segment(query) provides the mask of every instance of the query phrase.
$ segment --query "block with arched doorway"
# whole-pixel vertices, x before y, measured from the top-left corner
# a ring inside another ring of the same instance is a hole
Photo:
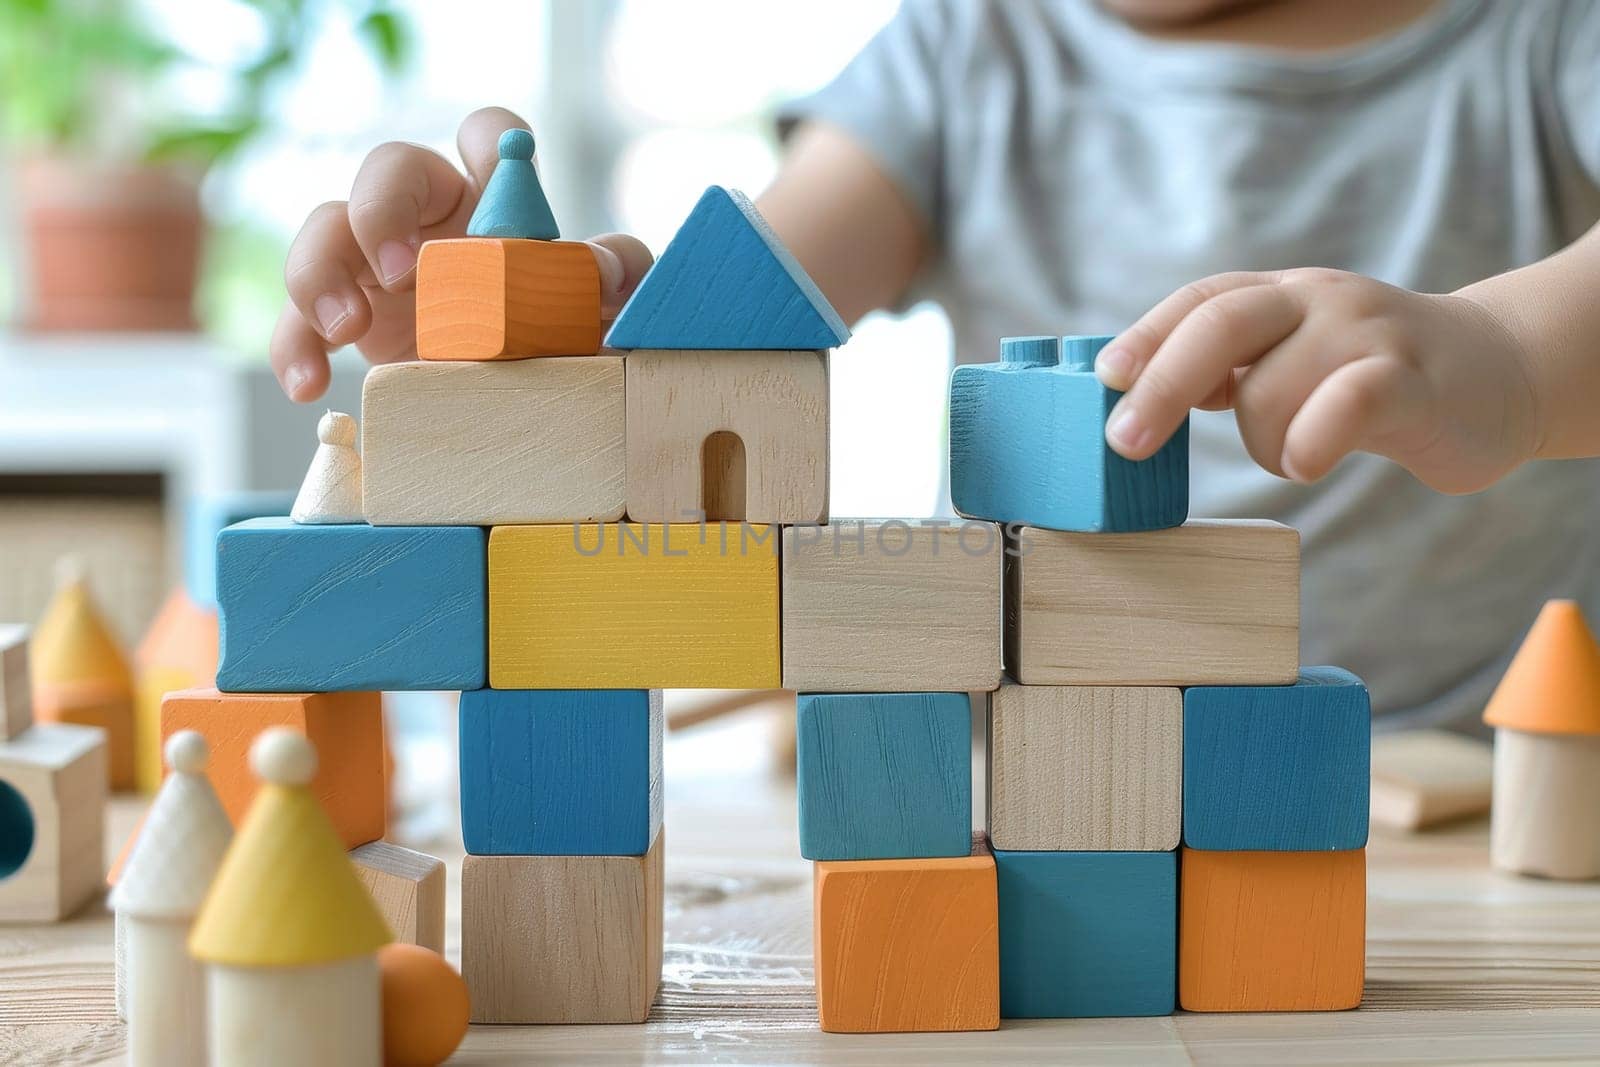
[[[74,913],[103,887],[103,810],[106,802],[108,748],[103,729],[71,724],[37,724],[0,744],[0,922],[29,921],[52,922]]]

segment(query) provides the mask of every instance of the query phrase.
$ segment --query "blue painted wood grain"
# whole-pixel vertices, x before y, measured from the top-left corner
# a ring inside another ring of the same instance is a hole
[[[498,142],[499,160],[468,223],[467,236],[555,240],[561,236],[533,161],[535,146],[533,135],[528,130],[513,129],[503,132]]]
[[[662,823],[662,707],[660,690],[481,690],[461,694],[459,718],[462,829],[467,852],[478,855],[645,855]]]
[[[1371,712],[1368,691],[1357,676],[1337,667],[1307,667],[1294,686],[1192,687],[1184,692],[1183,838],[1189,848],[1211,851],[1322,851],[1359,849],[1367,844],[1370,789]]]
[[[185,509],[184,552],[184,574],[186,587],[191,600],[202,607],[215,610],[217,603],[216,560],[218,535],[224,528],[238,522],[257,517],[289,514],[296,495],[293,491],[248,491],[197,496],[190,499]]]
[[[1093,532],[1129,532],[1179,526],[1188,518],[1188,420],[1156,454],[1140,462],[1127,461],[1108,447],[1104,435],[1107,416],[1121,394],[1102,385],[1091,371],[1093,355],[1109,338],[1065,338],[1065,358],[1056,338],[1012,338],[1003,340],[1001,363],[958,367],[952,375],[950,403],[950,464],[952,500],[962,516],[1062,530]]]
[[[802,694],[798,697],[797,778],[801,854],[812,861],[967,856],[971,850],[970,705],[966,693]]]
[[[714,186],[707,190],[617,317],[605,341],[608,347],[624,349],[711,349],[782,350],[826,349],[841,345],[850,337],[846,325],[744,194]]]
[[[285,516],[251,520],[228,527],[217,538],[221,655],[217,684],[223,691],[276,692],[363,690],[460,690],[486,685],[487,635],[486,533],[479,527],[373,527],[365,525],[295,525]]]
[[[1159,1016],[1173,1013],[1176,1003],[1178,869],[1176,852],[1025,852],[996,850],[1000,947],[1000,1005],[1002,1018],[1053,1018]]]

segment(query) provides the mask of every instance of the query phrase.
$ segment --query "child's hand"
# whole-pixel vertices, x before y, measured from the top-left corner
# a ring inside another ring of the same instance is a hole
[[[468,115],[458,131],[458,149],[468,171],[465,176],[439,154],[417,145],[391,141],[368,154],[354,182],[349,201],[326,202],[311,213],[289,251],[284,275],[290,300],[280,316],[270,344],[271,364],[287,396],[301,403],[319,398],[328,387],[329,350],[353,343],[371,362],[391,362],[415,357],[414,288],[417,251],[425,240],[463,236],[480,194],[498,158],[497,139],[507,128],[527,126],[515,114],[500,108],[486,108]],[[612,233],[592,240],[600,271],[603,317],[613,318],[652,262],[651,252],[636,238]]]
[[[1534,455],[1538,445],[1537,412],[1526,355],[1508,330],[1480,304],[1462,297],[1417,294],[1343,271],[1300,269],[1280,272],[1220,274],[1187,286],[1160,303],[1100,352],[1095,369],[1106,386],[1127,391],[1106,425],[1108,443],[1129,460],[1149,457],[1175,431],[1191,408],[1234,408],[1245,447],[1258,463],[1272,473],[1306,483],[1322,478],[1349,452],[1366,451],[1392,458],[1436,490],[1453,493],[1478,491]]]

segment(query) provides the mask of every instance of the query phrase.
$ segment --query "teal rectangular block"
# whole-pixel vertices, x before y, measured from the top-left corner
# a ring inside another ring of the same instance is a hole
[[[467,690],[486,685],[487,633],[486,534],[479,527],[373,527],[366,525],[300,525],[281,517],[249,520],[224,529],[216,541],[221,650],[217,684],[223,691],[280,692],[363,690]]]
[[[197,496],[190,499],[185,507],[184,552],[184,580],[191,600],[208,610],[217,607],[216,557],[218,535],[226,527],[251,518],[286,514],[292,509],[295,493],[287,491],[241,491]]]
[[[1210,851],[1338,851],[1364,848],[1369,834],[1371,712],[1368,692],[1358,677],[1338,667],[1307,667],[1293,686],[1191,687],[1184,694],[1183,838],[1188,848]]]
[[[1000,1013],[1003,1018],[1060,1018],[1157,1016],[1171,1014],[1176,1006],[1178,866],[1175,852],[1018,852],[995,850],[999,905],[1000,965]]]
[[[644,855],[662,824],[662,706],[660,690],[480,690],[461,694],[459,713],[461,814],[466,852],[477,855]]]
[[[950,401],[950,471],[953,504],[962,516],[1068,531],[1091,532],[1130,532],[1179,526],[1188,516],[1188,420],[1164,446],[1146,461],[1130,462],[1111,450],[1104,438],[1107,417],[1121,394],[1102,385],[1092,371],[1093,356],[1110,338],[1066,338],[1038,337],[1003,339],[1000,363],[958,367],[952,375]]]
[[[965,693],[801,694],[798,698],[797,776],[801,854],[810,860],[851,860],[967,856],[971,851],[970,704]]]

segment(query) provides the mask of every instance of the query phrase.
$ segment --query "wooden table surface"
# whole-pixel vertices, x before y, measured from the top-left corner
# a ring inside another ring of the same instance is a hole
[[[666,956],[663,985],[649,1023],[641,1027],[475,1027],[452,1064],[695,1063],[966,1064],[990,1060],[1068,1064],[1269,1064],[1600,1063],[1600,884],[1563,884],[1520,879],[1489,871],[1484,823],[1410,837],[1375,830],[1371,844],[1366,1004],[1355,1012],[1272,1016],[1180,1015],[1166,1018],[1005,1023],[998,1032],[948,1035],[824,1035],[815,1029],[810,946],[811,866],[798,857],[792,789],[751,772],[672,776],[669,742]],[[122,1031],[114,1016],[111,920],[98,903],[69,923],[42,927],[0,927],[0,1065],[115,1062],[122,1052]],[[450,953],[457,954],[458,847],[431,848],[452,861]],[[111,813],[109,839],[122,841],[138,812],[137,803],[118,800]]]

